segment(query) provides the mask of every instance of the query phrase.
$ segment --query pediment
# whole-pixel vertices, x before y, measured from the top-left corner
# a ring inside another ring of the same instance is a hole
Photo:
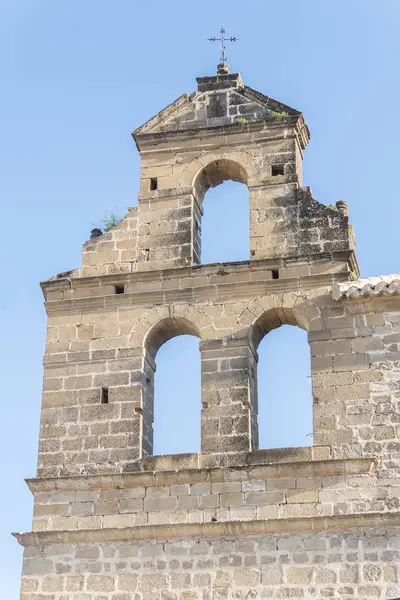
[[[233,74],[225,77],[210,77],[198,78],[198,90],[190,94],[184,94],[132,133],[134,137],[138,135],[215,127],[234,124],[241,125],[256,121],[281,121],[287,118],[301,116],[300,112],[243,84],[239,74]]]

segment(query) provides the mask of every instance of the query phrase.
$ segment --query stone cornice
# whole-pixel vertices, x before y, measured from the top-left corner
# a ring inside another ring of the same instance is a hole
[[[213,523],[197,523],[166,525],[151,525],[134,527],[85,530],[18,533],[12,534],[23,547],[42,546],[57,544],[72,544],[135,541],[153,539],[161,540],[200,537],[216,537],[269,534],[289,534],[307,532],[349,531],[353,529],[391,527],[400,527],[400,512],[382,514],[378,513],[345,515],[325,517],[240,521]]]
[[[88,277],[72,277],[64,274],[45,280],[40,283],[43,291],[63,287],[67,290],[71,287],[88,287],[99,286],[103,284],[111,284],[134,283],[145,281],[176,279],[215,275],[223,268],[229,274],[247,271],[251,272],[266,269],[322,264],[330,262],[348,262],[352,264],[355,257],[353,251],[342,251],[344,252],[322,253],[305,257],[290,257],[229,262],[223,262],[177,267],[165,269],[136,271],[128,273],[120,273]]]
[[[335,283],[347,280],[348,272],[313,274],[297,277],[286,277],[284,272],[279,280],[272,279],[271,270],[278,268],[282,269],[299,266],[310,267],[310,274],[315,265],[322,265],[334,262],[352,264],[352,251],[330,255],[318,256],[319,260],[314,262],[312,258],[299,260],[289,259],[280,260],[246,261],[242,263],[221,263],[178,268],[161,271],[146,271],[81,278],[62,277],[58,279],[53,279],[40,283],[45,297],[48,291],[60,291],[60,299],[46,302],[47,314],[60,314],[106,309],[113,307],[119,308],[151,304],[164,304],[174,302],[202,302],[206,299],[224,299],[233,301],[239,298],[252,298],[269,294],[295,293],[316,288],[330,287]],[[129,285],[131,289],[124,294],[116,295],[110,292],[110,287],[101,294],[101,286]]]
[[[365,474],[375,471],[378,462],[374,458],[314,460],[263,464],[243,465],[227,468],[179,468],[179,460],[182,456],[183,464],[196,461],[196,456],[200,462],[201,455],[172,455],[173,456],[150,457],[155,459],[155,466],[162,467],[157,461],[164,462],[164,468],[169,462],[170,470],[140,470],[133,472],[117,474],[105,474],[71,477],[45,478],[35,478],[26,480],[28,486],[33,494],[45,492],[118,488],[127,488],[141,486],[151,487],[155,486],[178,485],[189,483],[208,483],[240,481],[261,478],[273,478],[329,476],[339,476]],[[138,468],[145,468],[149,461],[144,460],[138,462]],[[175,461],[176,470],[171,470],[171,466]]]
[[[287,129],[293,129],[291,136],[299,140],[301,147],[305,148],[304,125],[303,115],[287,117],[281,122],[259,120],[251,121],[247,124],[240,127],[234,124],[216,126],[149,133],[136,133],[134,137],[138,149],[141,154],[163,151],[167,147],[171,150],[178,151],[193,150],[193,139],[201,136],[201,141],[198,145],[199,149],[221,147],[221,137],[242,134],[243,142],[237,141],[237,145],[248,145],[255,142],[262,142],[273,141],[284,138],[287,140],[290,136]],[[263,133],[255,139],[249,137],[249,133],[255,134],[259,132]],[[218,138],[218,142],[211,142],[214,137]]]
[[[47,314],[57,315],[96,311],[113,307],[125,308],[152,305],[189,302],[203,302],[208,299],[234,301],[240,298],[254,298],[270,294],[298,293],[317,288],[327,288],[331,287],[337,276],[329,275],[300,278],[289,278],[284,280],[244,282],[238,282],[230,284],[211,284],[207,286],[189,287],[181,289],[161,290],[124,294],[121,301],[121,295],[110,295],[46,302]]]

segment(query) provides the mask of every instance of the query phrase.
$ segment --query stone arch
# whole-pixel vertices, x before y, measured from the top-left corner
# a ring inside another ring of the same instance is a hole
[[[193,335],[201,339],[201,335],[196,325],[186,318],[180,317],[167,317],[153,326],[144,339],[144,346],[146,351],[154,361],[156,354],[162,345],[172,338],[182,335]]]
[[[238,181],[248,186],[255,185],[255,181],[257,170],[256,162],[253,156],[249,153],[245,151],[240,151],[228,152],[213,152],[201,155],[192,159],[183,171],[180,178],[179,186],[191,186],[195,191],[196,200],[201,203],[207,190],[220,184],[224,181],[229,180]]]
[[[317,306],[311,300],[306,299],[299,295],[291,293],[277,296],[270,296],[262,298],[251,303],[247,309],[248,313],[241,316],[242,321],[250,321],[249,332],[250,345],[254,350],[258,361],[258,354],[257,350],[261,342],[268,333],[284,325],[289,325],[297,327],[307,332],[314,331],[322,328],[322,320],[320,312]],[[258,440],[258,382],[257,367],[256,367],[254,391],[254,397],[251,404],[252,408],[251,418],[253,427],[253,437]]]
[[[139,429],[141,433],[141,456],[153,454],[154,391],[154,383],[156,367],[156,355],[161,346],[169,340],[177,336],[186,335],[193,335],[200,339],[204,339],[212,336],[214,329],[210,319],[199,307],[185,303],[171,306],[159,306],[151,308],[137,321],[132,330],[130,340],[130,344],[142,349],[143,354],[140,379],[141,393],[141,409],[140,413],[141,425]]]
[[[155,384],[156,372],[156,356],[160,348],[168,341],[176,337],[184,335],[190,335],[201,339],[201,335],[199,329],[194,322],[188,318],[176,315],[178,316],[169,316],[160,320],[152,326],[145,336],[143,341],[144,347],[144,375],[145,373],[143,404],[143,432],[149,454],[153,454],[154,421],[155,419],[155,400],[158,395]],[[158,407],[162,412],[162,405],[158,403]],[[184,411],[179,411],[179,414],[185,414]]]
[[[292,325],[297,326],[308,332],[315,331],[323,329],[323,322],[320,310],[311,300],[294,293],[288,293],[288,294],[265,296],[250,303],[238,320],[238,325],[249,326],[249,335],[252,346],[256,350],[260,342],[268,332],[283,325]]]
[[[230,180],[248,185],[248,174],[246,169],[241,163],[227,158],[222,158],[210,162],[207,164],[197,173],[193,183],[193,187],[195,191],[195,196],[198,201],[202,202],[208,189],[215,187],[221,184],[225,181]]]
[[[246,214],[250,222],[250,200],[249,187],[254,168],[252,156],[246,152],[213,152],[192,160],[182,175],[185,184],[192,189],[194,199],[193,206],[193,238],[194,262],[200,263],[203,237],[202,232],[203,204],[206,193],[210,188],[214,188],[229,180],[243,184],[246,198],[244,202],[239,203],[234,207],[244,210],[243,218],[238,220],[242,225],[241,230],[244,242],[248,247],[247,253],[244,249],[240,258],[230,255],[228,259],[223,256],[208,257],[208,262],[216,262],[230,260],[250,260],[250,226],[242,226]],[[234,227],[228,227],[224,238],[227,243],[231,240],[233,245]],[[208,224],[215,224],[217,220],[209,218]],[[225,203],[226,217],[231,213]],[[214,209],[218,205],[213,204]]]
[[[156,335],[159,335],[161,340],[163,336],[160,329],[165,329],[164,335],[173,334],[161,343],[164,343],[177,335],[191,334],[196,335],[202,339],[213,337],[215,329],[209,316],[204,312],[202,308],[188,303],[184,303],[171,306],[155,306],[145,312],[136,322],[132,328],[129,339],[129,346],[139,348],[147,349],[147,340],[151,338],[159,328],[160,332]],[[180,327],[182,333],[177,333]],[[176,325],[170,322],[175,321]],[[153,343],[156,343],[156,336]],[[173,330],[177,332],[172,334]],[[192,333],[195,329],[196,333]]]

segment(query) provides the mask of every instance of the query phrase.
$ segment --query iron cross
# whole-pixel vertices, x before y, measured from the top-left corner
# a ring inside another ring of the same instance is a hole
[[[235,37],[225,38],[224,35],[225,31],[224,27],[221,27],[220,31],[221,37],[219,38],[214,37],[208,38],[208,41],[221,41],[221,62],[224,63],[226,62],[226,58],[225,53],[226,48],[224,44],[224,42],[228,41],[232,42],[236,42],[239,38]]]

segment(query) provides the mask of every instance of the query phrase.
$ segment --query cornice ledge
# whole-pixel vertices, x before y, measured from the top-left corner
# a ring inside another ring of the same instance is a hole
[[[144,270],[129,272],[81,277],[65,277],[57,279],[52,278],[42,281],[40,285],[53,290],[53,286],[62,284],[66,287],[100,285],[104,283],[119,283],[140,281],[142,279],[176,278],[216,274],[222,267],[233,271],[240,270],[259,270],[265,268],[274,268],[292,266],[299,264],[310,264],[328,261],[350,261],[355,253],[351,250],[341,250],[343,251],[313,254],[306,256],[288,256],[280,258],[264,258],[253,260],[208,263],[166,268],[167,269]]]
[[[283,519],[242,521],[211,523],[198,523],[167,525],[159,525],[87,530],[16,533],[12,534],[22,546],[26,547],[59,544],[72,544],[135,541],[154,539],[160,540],[199,537],[215,537],[268,534],[293,534],[313,532],[347,531],[353,529],[391,527],[400,527],[400,512],[383,514],[379,513],[358,514],[322,517]]]
[[[146,470],[146,459],[142,466],[138,460],[138,470],[127,473],[63,476],[56,478],[36,478],[26,479],[26,483],[32,493],[50,492],[72,490],[88,490],[102,488],[127,488],[139,486],[151,487],[192,483],[210,483],[240,481],[255,478],[286,478],[292,476],[305,476],[311,477],[328,475],[332,476],[368,474],[375,471],[378,463],[376,458],[309,460],[233,466],[228,468],[191,468],[185,467],[180,469],[177,461],[177,469],[151,470]],[[173,461],[175,455],[150,458]]]
[[[290,115],[281,122],[266,121],[262,119],[257,119],[250,121],[244,126],[239,126],[235,123],[219,125],[211,125],[203,127],[198,127],[166,130],[155,132],[141,132],[135,134],[135,140],[140,151],[160,140],[167,142],[182,141],[189,139],[193,140],[193,133],[197,138],[201,132],[202,138],[218,135],[226,135],[256,131],[267,131],[283,129],[285,127],[295,126],[300,132],[304,126],[302,115]]]
[[[305,289],[331,288],[334,283],[348,277],[346,271],[337,273],[325,273],[309,275],[298,277],[287,277],[276,280],[265,280],[231,281],[229,277],[221,276],[221,283],[211,282],[196,286],[184,286],[180,285],[175,288],[164,289],[164,280],[160,279],[158,289],[134,292],[117,295],[111,294],[92,296],[85,296],[81,298],[68,298],[60,300],[45,301],[46,314],[58,315],[75,311],[79,312],[102,309],[135,307],[140,306],[168,304],[172,302],[187,302],[200,303],[204,302],[204,298],[230,298],[233,294],[238,298],[250,298],[268,295],[282,294],[291,292],[298,293]],[[201,272],[188,274],[187,278],[201,276]],[[227,274],[235,276],[234,272]]]

